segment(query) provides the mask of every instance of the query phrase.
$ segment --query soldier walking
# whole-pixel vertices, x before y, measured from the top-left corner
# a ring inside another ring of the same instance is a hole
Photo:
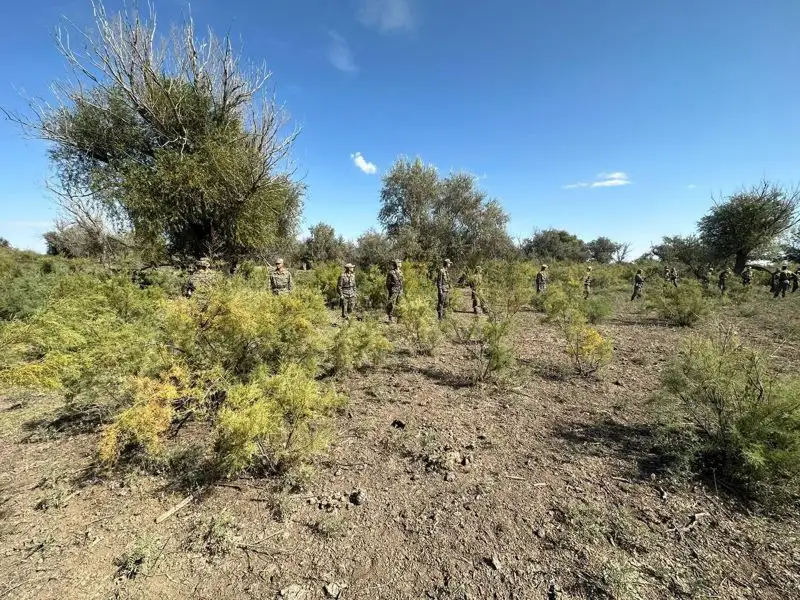
[[[642,275],[642,269],[638,269],[635,275],[634,285],[633,292],[631,299],[633,301],[638,298],[642,298],[642,291],[644,283],[644,278]]]
[[[591,291],[592,279],[592,266],[587,267],[587,271],[583,280],[584,294],[584,299],[588,299],[590,295]]]
[[[291,273],[285,268],[283,259],[280,258],[276,260],[276,266],[270,275],[270,286],[271,290],[274,295],[282,295],[290,293],[293,289],[293,281]]]
[[[796,292],[800,286],[800,267],[798,267],[795,271],[792,278],[792,293]]]
[[[678,287],[678,272],[676,268],[672,267],[669,274],[669,281],[676,287]]]
[[[437,307],[437,314],[440,321],[444,318],[446,308],[449,303],[449,297],[450,287],[448,270],[452,263],[450,259],[445,259],[442,266],[439,270],[437,276],[437,290],[438,294]]]
[[[775,291],[774,296],[776,298],[780,295],[781,297],[785,297],[786,293],[789,289],[792,276],[788,269],[788,265],[783,265],[780,272],[778,274],[778,285]]]
[[[348,263],[344,265],[344,272],[340,275],[337,285],[337,291],[340,298],[342,314],[342,318],[349,320],[350,316],[355,309],[357,296],[356,279],[354,272],[354,264]]]
[[[401,268],[401,260],[395,259],[392,264],[392,267],[387,274],[386,285],[388,296],[386,310],[389,322],[392,322],[394,310],[402,293],[404,284],[403,275]]]
[[[488,313],[482,291],[483,281],[482,267],[478,266],[475,273],[470,282],[472,306],[474,314],[478,315],[478,305],[484,314]]]
[[[535,279],[536,293],[541,294],[546,292],[548,279],[547,274],[548,265],[542,264],[540,270],[537,274]]]
[[[741,275],[742,279],[742,283],[744,287],[750,287],[752,280],[752,271],[749,265],[744,268]]]
[[[727,288],[727,279],[729,275],[729,271],[727,267],[726,267],[721,270],[719,275],[718,282],[718,286],[721,293],[725,295]]]

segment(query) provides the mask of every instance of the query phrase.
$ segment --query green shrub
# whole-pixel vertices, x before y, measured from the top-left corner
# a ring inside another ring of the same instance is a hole
[[[215,448],[222,471],[228,475],[233,476],[252,466],[259,472],[284,472],[308,460],[327,446],[328,436],[328,418],[332,411],[344,402],[332,389],[326,389],[297,364],[288,364],[276,375],[272,376],[267,369],[258,370],[249,383],[235,385],[228,389],[227,399],[219,413],[216,430],[217,439]]]
[[[374,365],[379,364],[386,354],[392,349],[392,345],[381,331],[374,320],[357,321],[349,320],[341,327],[334,338],[331,353],[332,367],[335,373],[345,373],[362,368],[370,364]]]
[[[691,453],[695,467],[704,472],[714,471],[717,478],[727,479],[730,485],[766,501],[800,500],[800,378],[794,376],[779,378],[770,370],[768,359],[756,351],[742,345],[731,327],[719,325],[710,336],[691,336],[664,371],[660,399],[667,415],[666,426],[684,430],[691,440],[682,439],[683,451]]]
[[[604,366],[611,362],[613,355],[613,344],[595,329],[577,321],[566,327],[565,334],[567,343],[566,351],[578,373],[585,376],[594,373]]]
[[[606,320],[613,313],[613,306],[611,302],[606,296],[598,295],[593,295],[584,301],[583,308],[589,323],[594,325],[599,324]]]
[[[336,263],[320,263],[308,272],[296,275],[299,281],[303,281],[306,277],[309,280],[308,285],[319,291],[327,305],[332,306],[339,302],[339,295],[337,289],[338,281],[339,277],[343,271],[343,265]]]
[[[366,269],[356,270],[358,297],[358,302],[361,307],[368,310],[383,309],[387,301],[386,278],[386,274],[377,265],[373,265]]]
[[[692,281],[684,281],[677,287],[662,281],[660,288],[654,287],[653,293],[648,295],[648,307],[656,310],[659,316],[673,324],[681,326],[692,326],[705,316],[711,312],[711,305],[704,295],[702,286],[698,282]]]
[[[485,320],[472,319],[466,324],[453,320],[449,324],[455,335],[456,341],[465,347],[475,363],[472,378],[475,383],[485,381],[496,377],[515,364],[515,355],[509,341],[509,335],[512,329],[512,319],[493,319],[489,318]]]
[[[398,322],[407,339],[411,342],[418,353],[432,355],[441,340],[441,330],[438,324],[433,296],[424,296],[417,292],[404,291],[397,306],[397,314]]]

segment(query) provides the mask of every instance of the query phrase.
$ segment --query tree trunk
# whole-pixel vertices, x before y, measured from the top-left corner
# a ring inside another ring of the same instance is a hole
[[[748,254],[742,251],[736,253],[734,269],[735,273],[740,275],[744,269],[746,265],[748,257]]]

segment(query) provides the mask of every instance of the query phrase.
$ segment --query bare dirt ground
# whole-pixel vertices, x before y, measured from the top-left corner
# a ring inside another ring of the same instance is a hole
[[[329,452],[316,462],[313,475],[302,491],[292,491],[274,481],[245,479],[212,487],[161,524],[154,520],[190,493],[172,477],[130,472],[100,479],[91,470],[97,432],[64,429],[47,422],[57,415],[58,399],[42,397],[0,399],[0,598],[189,598],[223,600],[235,598],[346,599],[621,598],[750,598],[783,600],[800,597],[800,519],[768,517],[726,493],[723,482],[678,482],[664,475],[654,449],[652,398],[663,363],[675,352],[687,330],[662,325],[621,301],[615,314],[601,329],[615,340],[615,361],[598,379],[571,376],[558,334],[534,312],[522,313],[515,340],[520,366],[502,385],[468,386],[468,360],[460,348],[447,342],[434,358],[395,353],[386,364],[337,383],[351,399]],[[747,337],[773,354],[781,371],[800,369],[800,296],[776,304],[764,297],[758,304],[759,315],[745,318],[739,308],[726,309]],[[200,424],[180,432],[187,439],[202,435]],[[462,312],[453,318],[475,318]]]

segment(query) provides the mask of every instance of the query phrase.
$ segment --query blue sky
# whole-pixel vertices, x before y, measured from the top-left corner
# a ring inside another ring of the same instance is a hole
[[[381,175],[399,155],[419,156],[445,173],[455,168],[473,172],[490,195],[499,199],[511,215],[510,234],[524,238],[535,228],[562,227],[588,240],[600,235],[631,242],[638,254],[665,234],[688,233],[711,203],[711,194],[727,193],[765,177],[787,184],[800,183],[800,35],[800,3],[796,0],[561,0],[497,0],[493,3],[457,0],[194,0],[190,12],[198,25],[234,35],[248,59],[266,62],[273,72],[276,91],[302,130],[293,155],[308,188],[303,227],[325,220],[348,238],[376,224]],[[65,74],[64,64],[52,43],[52,32],[63,15],[84,24],[90,16],[88,0],[32,0],[5,5],[0,44],[0,106],[21,108],[20,88],[31,95],[46,94],[49,82]],[[21,247],[43,248],[39,238],[58,212],[43,187],[48,171],[44,144],[22,138],[14,125],[0,119],[0,234]],[[154,0],[161,25],[178,21],[189,12],[186,1]]]

